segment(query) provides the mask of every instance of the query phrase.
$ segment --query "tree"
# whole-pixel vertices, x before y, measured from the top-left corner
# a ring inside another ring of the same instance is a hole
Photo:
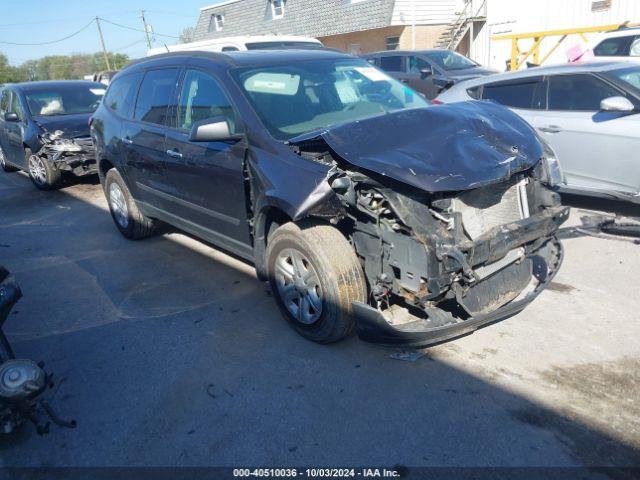
[[[193,41],[194,39],[195,32],[195,28],[193,27],[188,27],[184,29],[183,30],[179,36],[180,40],[179,39],[180,43],[189,43]]]

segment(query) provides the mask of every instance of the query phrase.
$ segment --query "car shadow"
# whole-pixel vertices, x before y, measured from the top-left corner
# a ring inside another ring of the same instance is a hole
[[[14,178],[9,185],[0,174],[0,262],[10,269],[22,286],[25,295],[6,324],[7,332],[19,356],[45,361],[60,386],[52,402],[63,416],[77,419],[76,430],[55,430],[46,438],[37,437],[33,431],[0,438],[0,465],[26,467],[79,466],[337,466],[400,465],[410,478],[425,478],[420,467],[440,467],[429,478],[452,478],[466,473],[477,478],[603,478],[635,478],[629,467],[640,467],[640,451],[630,442],[587,421],[569,405],[552,407],[518,393],[517,380],[491,359],[493,345],[485,348],[486,373],[472,367],[454,341],[421,352],[422,358],[410,363],[389,358],[395,351],[362,342],[353,336],[337,344],[322,346],[304,340],[285,324],[266,284],[258,281],[249,265],[171,229],[151,239],[135,242],[121,238],[107,211],[68,189],[52,192],[38,192]],[[573,382],[593,374],[565,368],[553,374],[558,388],[577,395]],[[524,321],[526,311],[509,322]],[[100,189],[99,185],[88,183],[81,188]]]

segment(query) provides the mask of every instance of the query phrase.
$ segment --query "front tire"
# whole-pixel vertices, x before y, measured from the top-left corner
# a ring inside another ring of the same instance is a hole
[[[61,172],[48,161],[37,155],[32,153],[29,148],[25,148],[25,156],[27,160],[29,176],[36,187],[41,190],[52,190],[58,188],[61,182]]]
[[[111,169],[106,174],[104,187],[106,196],[112,217],[117,228],[124,237],[134,240],[141,239],[150,236],[154,230],[154,220],[142,214],[136,204],[119,172],[115,169]]]
[[[4,152],[0,146],[0,167],[1,167],[3,171],[10,173],[10,172],[14,172],[18,170],[19,169],[7,163],[6,158]]]
[[[299,334],[312,341],[325,344],[335,342],[344,338],[353,330],[352,301],[366,301],[366,284],[362,268],[353,248],[341,233],[335,228],[328,225],[305,222],[299,225],[291,222],[278,228],[269,239],[267,247],[267,263],[271,287],[281,310],[292,326]]]

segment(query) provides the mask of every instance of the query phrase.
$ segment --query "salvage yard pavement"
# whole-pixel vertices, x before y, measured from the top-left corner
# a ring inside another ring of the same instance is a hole
[[[564,264],[550,288],[520,314],[467,336],[420,352],[402,352],[365,343],[354,337],[328,347],[305,341],[283,321],[266,284],[258,281],[251,266],[172,229],[145,241],[124,240],[112,224],[100,186],[89,181],[52,192],[36,191],[24,174],[0,174],[0,260],[20,282],[24,295],[5,327],[19,357],[43,360],[60,384],[52,402],[62,416],[79,422],[75,430],[52,429],[50,435],[39,438],[31,427],[1,441],[1,466],[327,466],[360,465],[446,466],[640,466],[640,246],[632,242],[566,231]],[[581,226],[581,217],[594,213],[579,207],[563,230]]]

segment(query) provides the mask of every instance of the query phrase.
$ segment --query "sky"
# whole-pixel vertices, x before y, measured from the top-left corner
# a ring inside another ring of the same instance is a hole
[[[10,0],[0,0],[3,7],[0,19],[0,52],[6,55],[12,65],[18,65],[29,59],[34,59],[49,55],[99,52],[101,48],[96,25],[92,24],[78,35],[58,43],[41,46],[27,46],[9,45],[2,42],[25,43],[42,43],[60,39],[78,31],[97,16],[139,31],[118,27],[105,22],[101,23],[107,49],[112,52],[128,54],[132,58],[145,56],[147,49],[140,13],[144,8],[146,18],[156,34],[153,46],[177,43],[177,38],[184,28],[195,26],[201,8],[221,0]],[[164,37],[157,34],[169,35]]]

